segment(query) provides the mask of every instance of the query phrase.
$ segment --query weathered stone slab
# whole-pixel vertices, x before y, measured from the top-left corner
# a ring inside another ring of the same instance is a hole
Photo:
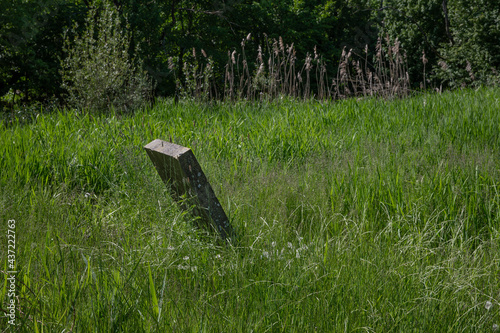
[[[215,229],[225,241],[234,237],[234,232],[232,227],[212,188],[203,172],[192,151],[188,148],[168,142],[157,139],[144,146],[144,148],[149,156],[163,181],[170,190],[171,194],[175,201],[179,203],[183,209],[192,212],[194,216],[199,218],[197,222],[211,229]]]

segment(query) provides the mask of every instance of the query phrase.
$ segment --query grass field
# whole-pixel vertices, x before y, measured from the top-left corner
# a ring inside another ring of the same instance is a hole
[[[259,103],[205,104],[165,101],[129,116],[82,116],[70,111],[41,114],[0,125],[0,250],[2,254],[0,286],[1,309],[8,314],[9,290],[5,272],[10,270],[7,254],[8,220],[15,220],[16,304],[16,328],[8,323],[9,318],[0,313],[0,331],[39,332],[487,332],[498,330],[500,319],[500,90],[486,88],[434,94],[426,94],[402,100],[356,99],[328,103],[281,100]],[[178,209],[142,147],[157,137],[192,148],[239,236],[236,246],[226,246],[192,226],[190,218]]]

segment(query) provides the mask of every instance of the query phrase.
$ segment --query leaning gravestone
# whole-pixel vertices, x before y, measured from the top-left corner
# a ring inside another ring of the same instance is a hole
[[[169,187],[171,194],[175,201],[179,203],[184,210],[192,212],[200,224],[212,229],[216,229],[224,241],[234,239],[235,234],[224,211],[193,153],[191,149],[168,142],[157,139],[148,144],[144,147],[164,183]]]

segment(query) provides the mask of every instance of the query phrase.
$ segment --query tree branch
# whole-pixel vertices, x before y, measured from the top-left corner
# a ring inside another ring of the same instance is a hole
[[[192,12],[205,14],[209,15],[213,15],[222,16],[223,11],[222,10],[210,11],[200,10],[192,8],[186,8],[182,7],[177,9],[181,10],[188,11]]]

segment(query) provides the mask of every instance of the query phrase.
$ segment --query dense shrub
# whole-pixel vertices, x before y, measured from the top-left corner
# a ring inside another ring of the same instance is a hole
[[[500,8],[497,1],[475,0],[470,1],[424,0],[420,1],[406,0],[386,0],[383,7],[384,17],[384,23],[381,33],[389,35],[392,39],[399,38],[401,45],[408,53],[409,70],[412,82],[422,82],[425,78],[429,78],[430,82],[424,82],[423,86],[430,83],[433,85],[453,88],[470,85],[499,84],[500,58]]]
[[[461,0],[450,3],[448,14],[450,22],[450,42],[442,44],[439,50],[443,58],[436,68],[436,78],[452,87],[468,85],[489,84],[500,84],[500,78],[499,73],[500,69],[500,7],[498,2],[481,0],[465,1]]]
[[[65,51],[67,56],[62,62],[62,69],[63,87],[68,91],[67,102],[71,105],[83,110],[106,110],[112,108],[121,111],[129,111],[141,106],[152,96],[152,84],[145,71],[141,70],[141,63],[129,57],[130,38],[129,34],[122,29],[121,21],[116,8],[106,1],[101,8],[96,7],[90,10],[87,17],[83,34],[75,37],[74,42],[67,34],[65,38]]]

